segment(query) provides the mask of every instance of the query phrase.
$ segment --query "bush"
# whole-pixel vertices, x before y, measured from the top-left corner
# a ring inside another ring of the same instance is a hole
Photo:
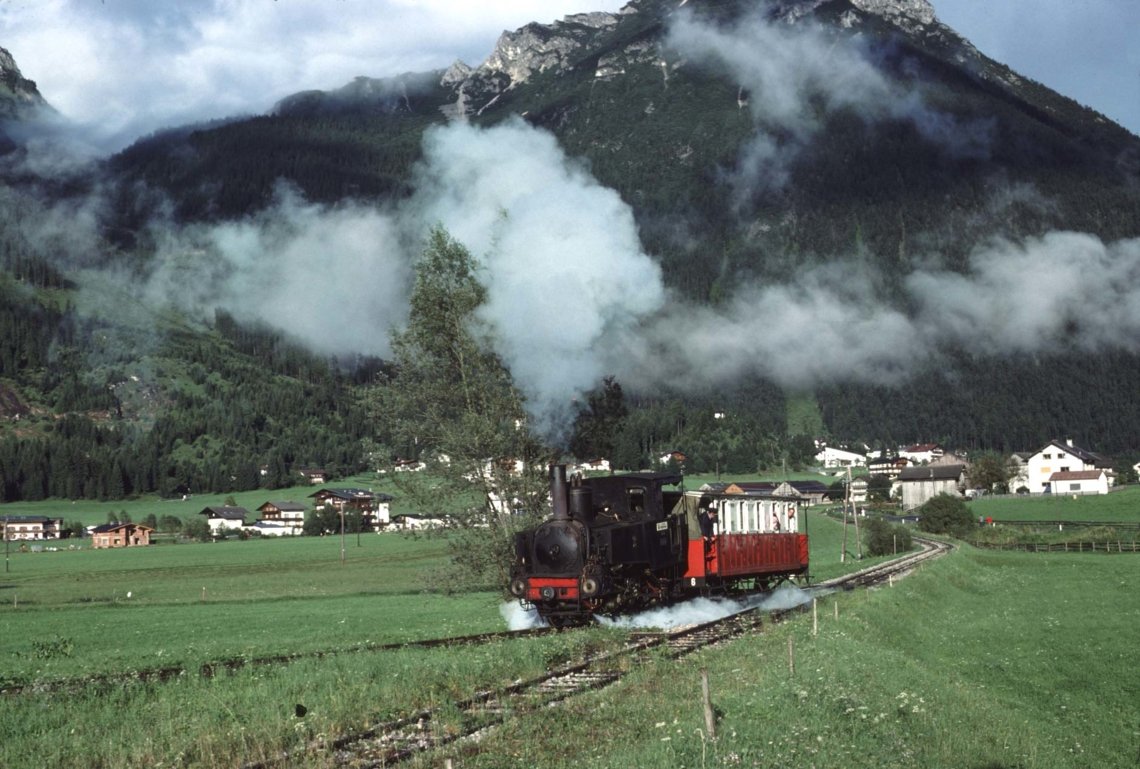
[[[909,529],[901,525],[894,525],[881,518],[871,518],[866,525],[866,548],[868,556],[890,555],[896,552],[906,552],[913,548],[912,536]]]
[[[961,498],[945,494],[939,494],[916,510],[920,517],[918,525],[923,532],[948,534],[958,537],[965,537],[977,526],[973,516]]]

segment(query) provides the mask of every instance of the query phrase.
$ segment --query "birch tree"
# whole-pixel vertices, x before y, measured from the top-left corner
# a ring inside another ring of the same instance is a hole
[[[547,508],[547,470],[551,455],[529,431],[522,397],[493,346],[495,331],[477,313],[488,297],[476,259],[443,229],[433,230],[417,266],[407,327],[391,334],[396,370],[385,391],[381,418],[387,419],[396,445],[409,457],[427,463],[426,472],[395,474],[398,490],[423,515],[447,520],[454,563],[467,575],[506,584],[515,531],[542,516]]]

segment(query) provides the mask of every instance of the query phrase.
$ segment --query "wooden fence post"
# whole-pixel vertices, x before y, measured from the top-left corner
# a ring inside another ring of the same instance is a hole
[[[702,695],[706,732],[710,740],[716,740],[715,717],[711,702],[710,688],[707,669],[701,669],[701,675]]]
[[[789,670],[790,675],[794,676],[795,672],[795,661],[794,642],[794,638],[789,635],[788,640]]]

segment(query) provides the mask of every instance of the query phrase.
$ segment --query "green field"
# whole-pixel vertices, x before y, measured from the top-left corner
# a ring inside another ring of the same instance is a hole
[[[376,534],[347,538],[343,565],[339,537],[166,545],[137,550],[13,552],[0,585],[0,679],[34,688],[0,698],[0,763],[4,767],[228,767],[429,706],[441,706],[480,687],[495,687],[535,674],[583,649],[618,644],[622,631],[605,629],[450,650],[367,651],[371,644],[502,629],[501,596],[491,591],[450,596],[431,588],[447,560],[446,541]],[[820,599],[820,635],[812,636],[810,619],[804,615],[766,633],[675,662],[654,661],[621,684],[491,735],[483,755],[454,755],[456,766],[868,766],[1066,767],[1134,766],[1140,747],[1140,672],[1134,663],[1135,629],[1140,626],[1140,558],[1124,555],[990,553],[966,547],[887,589],[835,594]],[[855,559],[854,527],[848,529],[848,557],[841,563],[842,523],[810,513],[813,576],[820,580],[871,563]],[[341,653],[284,665],[253,665],[209,679],[196,673],[200,662],[314,651]],[[701,666],[710,670],[721,739],[706,741],[697,693]],[[189,672],[165,683],[133,679],[130,672],[183,664]],[[34,684],[102,676],[117,681],[35,692]],[[788,672],[788,638],[795,648],[796,674]],[[411,765],[441,766],[439,755]],[[319,756],[299,765],[327,766]]]
[[[1106,495],[1052,495],[983,497],[969,502],[970,508],[976,515],[992,517],[996,520],[1023,521],[1080,521],[1103,522],[1140,522],[1140,486],[1132,486],[1110,492]]]
[[[982,552],[965,547],[885,589],[835,594],[820,601],[818,636],[808,615],[729,645],[672,662],[652,662],[617,687],[574,700],[551,715],[522,721],[484,740],[480,755],[455,757],[461,767],[808,767],[843,769],[955,767],[1042,769],[1136,766],[1140,751],[1140,668],[1135,662],[1136,631],[1140,624],[1140,558],[1131,556],[1046,556]],[[705,733],[701,699],[700,670],[708,670],[712,703],[719,717],[715,742]]]
[[[225,505],[229,499],[252,514],[246,523],[252,523],[257,516],[257,508],[268,501],[295,501],[310,507],[312,500],[308,497],[320,488],[362,488],[391,494],[396,497],[391,504],[393,514],[411,512],[401,500],[392,479],[370,473],[321,485],[306,485],[280,489],[247,491],[224,494],[191,495],[186,498],[163,499],[156,496],[146,496],[133,499],[102,502],[86,500],[75,501],[55,499],[33,502],[17,502],[0,505],[0,515],[39,515],[63,518],[65,522],[78,521],[88,526],[106,523],[110,517],[125,512],[132,521],[140,521],[152,513],[158,519],[171,514],[184,519],[194,519],[205,507]]]

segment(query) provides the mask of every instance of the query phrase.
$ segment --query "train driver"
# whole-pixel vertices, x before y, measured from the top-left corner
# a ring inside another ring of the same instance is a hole
[[[718,513],[715,501],[711,501],[705,509],[700,512],[698,518],[702,535],[706,541],[714,537]]]

